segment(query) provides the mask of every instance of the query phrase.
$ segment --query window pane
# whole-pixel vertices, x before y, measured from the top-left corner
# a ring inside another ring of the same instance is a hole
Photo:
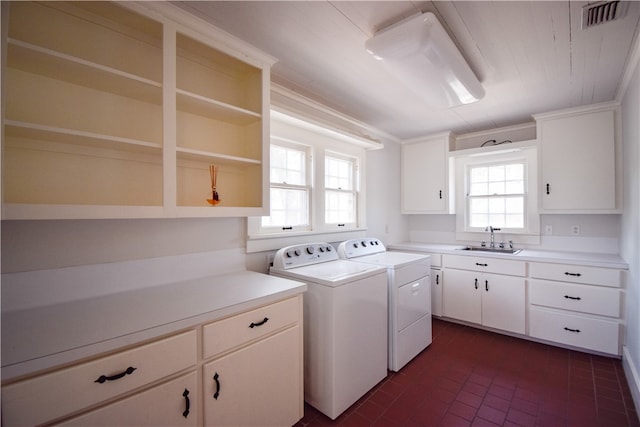
[[[353,173],[354,163],[352,160],[348,160],[326,156],[325,159],[325,187],[329,188],[347,190],[354,190],[353,179]]]
[[[346,223],[351,223],[355,222],[355,194],[350,192],[335,191],[327,190],[325,193],[325,222],[329,224]]]
[[[509,198],[506,200],[505,213],[508,214],[522,214],[524,211],[524,198],[520,197],[515,198]]]
[[[285,183],[293,185],[305,185],[306,177],[305,165],[306,161],[306,152],[303,150],[289,148],[275,145],[271,145],[270,152],[270,160],[271,164],[270,179],[271,183]]]
[[[494,166],[489,168],[489,179],[488,179],[490,182],[503,181],[505,180],[505,169],[504,165],[499,165],[501,166]]]
[[[262,217],[262,226],[267,227],[292,226],[309,225],[308,202],[308,194],[307,190],[271,188],[271,209],[270,216],[266,217]]]

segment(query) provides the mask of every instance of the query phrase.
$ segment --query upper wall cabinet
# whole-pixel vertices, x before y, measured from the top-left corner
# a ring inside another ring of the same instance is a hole
[[[621,206],[620,171],[620,155],[618,137],[618,104],[608,103],[536,115],[537,135],[540,145],[540,213],[619,213]]]
[[[3,16],[8,16],[8,35],[1,43],[7,58],[3,72],[5,104],[3,114],[2,219],[100,218],[261,215],[268,212],[268,141],[269,71],[273,59],[167,3],[146,2],[138,4],[101,2],[3,2]],[[213,207],[207,200],[212,198],[210,165],[217,165],[216,187],[221,202]]]
[[[455,200],[453,192],[453,180],[450,174],[454,171],[450,166],[449,152],[453,149],[454,138],[452,133],[448,132],[429,137],[403,142],[401,149],[401,209],[403,214],[450,214],[454,213]]]

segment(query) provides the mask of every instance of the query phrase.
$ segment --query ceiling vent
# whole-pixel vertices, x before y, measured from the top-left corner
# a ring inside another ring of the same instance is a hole
[[[627,2],[616,0],[611,1],[602,1],[585,5],[582,9],[582,28],[583,30],[597,25],[623,18],[626,12]]]

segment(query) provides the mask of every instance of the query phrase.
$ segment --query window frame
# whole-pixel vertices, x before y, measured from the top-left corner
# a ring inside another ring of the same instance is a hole
[[[262,227],[262,217],[247,217],[247,253],[276,249],[293,244],[308,242],[311,235],[319,241],[331,242],[364,237],[366,229],[365,169],[366,161],[366,149],[357,143],[351,143],[348,137],[326,128],[280,113],[272,115],[269,150],[272,142],[277,145],[288,144],[310,146],[311,162],[308,172],[312,177],[310,207],[310,215],[311,225],[310,229],[293,228],[289,230]],[[355,219],[353,223],[328,224],[324,222],[325,204],[325,185],[324,164],[327,156],[354,160],[354,183],[356,198]],[[270,180],[270,167],[266,177]]]
[[[470,154],[459,153],[455,156],[456,214],[456,240],[478,242],[486,239],[485,227],[471,227],[469,215],[469,179],[468,174],[471,167],[488,166],[499,164],[524,163],[524,177],[525,181],[524,196],[524,229],[501,228],[500,240],[507,241],[512,239],[515,243],[540,244],[540,217],[538,205],[538,182],[537,149],[535,144],[520,144],[515,147],[507,149],[498,149],[485,152],[472,149]]]
[[[304,152],[305,158],[304,184],[298,184],[278,183],[271,181],[271,163],[270,161],[269,180],[269,189],[276,188],[299,190],[306,190],[307,194],[307,203],[308,211],[307,224],[301,225],[286,224],[270,225],[264,225],[261,216],[259,228],[264,234],[270,234],[287,231],[293,231],[298,232],[311,230],[312,226],[313,200],[313,176],[312,172],[313,156],[313,150],[311,146],[274,137],[272,137],[269,147],[271,152],[271,146],[275,145],[284,148]]]
[[[358,205],[359,173],[359,162],[357,157],[347,155],[329,150],[325,150],[324,156],[322,180],[324,196],[323,199],[323,222],[325,228],[342,227],[345,229],[357,227],[358,221]],[[328,192],[338,193],[351,194],[354,201],[353,216],[353,220],[349,222],[327,222],[327,210],[326,201]],[[351,188],[347,189],[328,187],[326,182],[327,170],[327,157],[351,163],[351,174],[350,178],[351,184]]]

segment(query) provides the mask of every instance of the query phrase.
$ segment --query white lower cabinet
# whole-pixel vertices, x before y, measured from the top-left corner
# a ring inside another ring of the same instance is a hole
[[[207,324],[195,325],[186,331],[135,346],[87,361],[2,385],[2,423],[5,427],[50,424],[85,426],[193,426],[198,425],[251,426],[291,426],[302,418],[304,409],[303,390],[302,294],[290,298],[237,313]]]
[[[293,426],[301,417],[300,410],[301,398],[303,394],[302,383],[298,374],[302,368],[302,353],[300,345],[300,326],[298,325],[222,357],[205,365],[203,372],[204,396],[204,424],[208,426],[228,426],[232,425],[253,426]]]
[[[621,270],[568,264],[530,263],[529,334],[533,337],[562,344],[620,356],[621,318],[623,293],[620,288],[622,279]]]
[[[444,316],[493,328],[523,334],[525,333],[525,312],[526,306],[525,299],[526,291],[524,278],[471,271],[452,269],[446,269],[447,281],[444,290]]]
[[[197,373],[193,372],[123,400],[62,423],[57,425],[66,426],[167,426],[197,426],[198,418],[199,395]]]
[[[443,270],[439,268],[431,268],[431,297],[432,315],[440,317],[443,315],[443,297],[444,275]]]

